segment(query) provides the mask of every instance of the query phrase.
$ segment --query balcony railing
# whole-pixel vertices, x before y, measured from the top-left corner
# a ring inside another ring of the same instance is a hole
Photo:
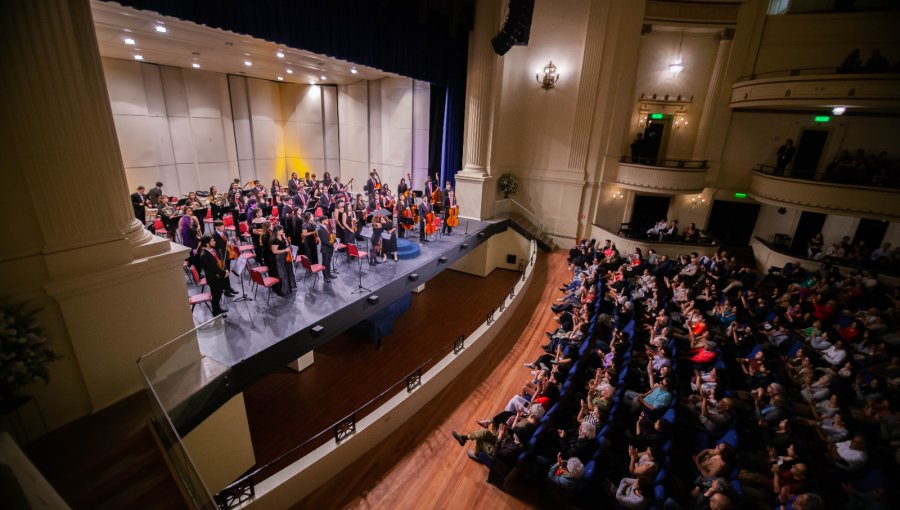
[[[707,160],[693,160],[673,159],[640,157],[636,157],[629,155],[622,155],[620,159],[620,163],[628,163],[638,165],[658,167],[669,169],[709,169]]]
[[[869,177],[858,175],[846,174],[836,169],[831,171],[827,170],[822,172],[802,170],[803,169],[779,169],[773,166],[758,163],[753,167],[753,171],[766,175],[781,177],[795,180],[814,181],[837,184],[847,184],[864,188],[868,187],[876,189],[890,188],[893,189],[900,189],[900,183],[889,180],[876,180],[877,175]]]

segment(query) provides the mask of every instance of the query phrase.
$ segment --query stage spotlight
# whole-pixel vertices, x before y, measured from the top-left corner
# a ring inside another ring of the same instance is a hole
[[[322,325],[317,325],[313,327],[312,327],[310,331],[312,336],[314,337],[318,337],[322,335],[325,329]]]
[[[416,281],[420,278],[419,277],[418,273],[412,273],[408,275],[408,279],[411,281]]]
[[[448,259],[448,258],[444,256],[445,257],[441,257],[438,259],[439,263],[447,263]]]
[[[367,302],[371,305],[376,305],[379,301],[379,296],[372,294],[374,295],[370,295],[367,299]]]
[[[486,235],[486,233],[482,231],[483,232],[479,232],[478,235],[479,238],[484,238]]]
[[[460,245],[460,249],[463,250],[467,249],[469,245],[467,244],[469,243],[463,243]]]

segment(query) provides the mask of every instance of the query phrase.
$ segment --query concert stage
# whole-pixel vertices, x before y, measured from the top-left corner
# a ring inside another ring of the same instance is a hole
[[[224,402],[265,375],[294,361],[340,333],[373,315],[426,282],[472,251],[495,234],[503,232],[511,226],[508,220],[492,221],[467,220],[461,220],[460,226],[454,229],[452,235],[438,236],[432,241],[419,245],[421,251],[417,257],[370,266],[364,259],[361,265],[355,260],[349,261],[344,253],[336,254],[338,278],[328,281],[321,273],[315,283],[312,275],[304,282],[305,270],[297,267],[297,289],[286,297],[272,296],[267,307],[266,300],[268,289],[260,288],[255,300],[238,302],[223,297],[223,306],[229,310],[223,327],[200,328],[197,333],[200,352],[213,363],[205,363],[202,387],[193,393],[183,384],[181,390],[191,393],[172,414],[176,427],[183,433],[192,428]],[[196,310],[195,319],[198,324],[209,320],[209,311]],[[362,275],[362,286],[372,290],[358,293],[360,266]],[[240,280],[232,274],[232,287],[240,290]],[[244,288],[249,289],[249,278],[245,277]]]

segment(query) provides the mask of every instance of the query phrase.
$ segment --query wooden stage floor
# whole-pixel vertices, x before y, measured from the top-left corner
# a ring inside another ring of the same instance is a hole
[[[570,277],[566,267],[564,251],[558,250],[550,255],[540,254],[531,287],[520,306],[492,345],[449,386],[387,440],[376,447],[293,508],[412,509],[533,508],[536,503],[518,500],[486,482],[487,468],[467,458],[465,451],[451,436],[451,430],[466,432],[477,428],[476,420],[492,417],[531,375],[522,364],[533,360],[541,351],[539,346],[546,342],[545,332],[556,327],[548,306],[560,295],[558,287]]]

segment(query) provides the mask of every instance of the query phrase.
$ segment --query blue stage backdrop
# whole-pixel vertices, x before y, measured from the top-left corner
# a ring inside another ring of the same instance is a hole
[[[439,118],[432,117],[429,145],[430,172],[440,174],[441,180],[454,180],[455,173],[461,168],[463,136],[468,36],[472,26],[473,0],[224,0],[213,2],[198,2],[179,0],[117,0],[124,5],[242,34],[376,68],[431,83],[431,114],[440,113]]]

